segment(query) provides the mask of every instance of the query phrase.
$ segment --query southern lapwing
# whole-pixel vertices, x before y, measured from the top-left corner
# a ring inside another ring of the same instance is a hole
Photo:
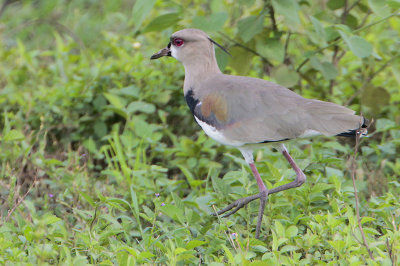
[[[202,31],[197,29],[186,29],[173,33],[166,48],[153,55],[150,59],[155,59],[165,56],[171,56],[183,63],[185,69],[184,96],[189,107],[196,121],[200,125],[207,135],[220,143],[238,148],[249,165],[258,185],[259,193],[251,196],[239,199],[217,213],[228,217],[253,200],[260,199],[257,227],[255,237],[259,237],[264,208],[269,194],[301,186],[306,180],[306,176],[289,154],[283,142],[290,140],[320,135],[331,136],[354,136],[358,134],[363,135],[367,133],[368,120],[361,116],[355,115],[354,111],[342,106],[333,103],[304,98],[290,90],[277,84],[260,79],[249,77],[226,75],[221,72],[217,64],[214,48],[214,44],[226,51],[223,47],[218,44]],[[262,180],[254,163],[253,156],[253,149],[267,143],[273,144],[283,155],[296,173],[296,177],[294,181],[269,190]]]

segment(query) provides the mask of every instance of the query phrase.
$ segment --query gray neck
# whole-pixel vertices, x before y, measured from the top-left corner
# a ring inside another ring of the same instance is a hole
[[[202,57],[200,59],[199,57],[194,60],[191,60],[184,63],[185,70],[184,93],[185,93],[191,89],[195,89],[199,87],[198,85],[202,82],[211,77],[217,74],[220,74],[221,72],[218,66],[215,56]]]

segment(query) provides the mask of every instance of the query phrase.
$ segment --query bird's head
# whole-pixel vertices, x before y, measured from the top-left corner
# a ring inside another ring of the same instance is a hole
[[[200,61],[203,59],[214,59],[215,57],[214,47],[213,44],[215,44],[229,54],[224,48],[213,40],[204,32],[200,30],[196,29],[185,29],[173,33],[167,46],[158,52],[151,56],[151,59],[157,59],[164,56],[171,56],[175,58],[181,62],[185,65],[187,65],[194,61]]]

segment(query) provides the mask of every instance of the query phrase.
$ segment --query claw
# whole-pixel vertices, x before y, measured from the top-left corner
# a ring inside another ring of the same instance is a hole
[[[227,217],[235,213],[242,208],[252,201],[257,199],[260,198],[261,194],[262,193],[258,193],[258,194],[253,195],[243,198],[241,198],[230,204],[228,206],[221,210],[216,213],[211,214],[214,216],[221,215],[222,215],[227,212],[236,207],[234,210],[228,213],[221,217]]]
[[[260,231],[263,213],[264,213],[264,210],[268,196],[268,191],[264,191],[257,194],[243,198],[237,200],[218,212],[212,214],[213,216],[222,215],[222,219],[223,218],[227,217],[235,213],[242,208],[252,201],[257,199],[260,198],[260,206],[258,216],[258,220],[256,230],[256,238],[259,238]],[[229,210],[234,209],[231,211]]]

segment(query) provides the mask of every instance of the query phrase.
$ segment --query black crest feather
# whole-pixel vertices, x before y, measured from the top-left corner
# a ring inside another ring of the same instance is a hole
[[[232,56],[223,46],[217,43],[217,42],[210,38],[208,38],[212,43],[216,45],[220,48],[226,53],[231,56]]]

